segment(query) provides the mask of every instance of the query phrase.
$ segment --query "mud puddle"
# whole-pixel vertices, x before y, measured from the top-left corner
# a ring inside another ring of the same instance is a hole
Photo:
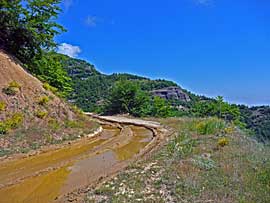
[[[31,157],[0,164],[0,202],[7,203],[43,203],[54,202],[58,197],[90,184],[95,181],[104,176],[111,170],[116,170],[118,165],[129,160],[136,155],[152,140],[153,136],[151,131],[143,127],[127,126],[121,131],[117,128],[112,128],[108,126],[103,126],[104,130],[102,134],[95,138],[82,141],[61,149],[45,153]]]

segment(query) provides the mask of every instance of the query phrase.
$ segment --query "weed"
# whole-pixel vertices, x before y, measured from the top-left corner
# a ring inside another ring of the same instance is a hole
[[[176,154],[181,157],[184,157],[192,153],[193,149],[195,145],[195,140],[192,139],[188,133],[182,132],[168,144],[167,149],[170,155],[175,154]]]
[[[44,89],[50,91],[54,93],[57,93],[58,89],[54,87],[47,83],[44,83],[43,86]]]
[[[65,126],[68,128],[82,128],[83,126],[83,122],[77,121],[68,120],[65,122]]]
[[[17,94],[17,92],[19,92],[21,88],[21,85],[16,82],[17,81],[13,81],[9,83],[8,87],[2,89],[2,92],[6,94],[6,95],[13,96]]]
[[[225,122],[222,120],[215,118],[209,118],[211,119],[206,119],[200,122],[196,125],[197,132],[202,135],[209,135],[223,132],[223,131],[225,128]]]
[[[0,134],[6,134],[10,129],[14,129],[16,128],[22,123],[23,119],[23,115],[20,113],[16,113],[12,115],[12,117],[0,122]]]
[[[0,101],[0,112],[5,110],[6,108],[6,103],[2,101]]]
[[[205,170],[210,170],[216,167],[216,164],[215,163],[211,158],[202,156],[196,156],[198,155],[194,156],[193,160],[193,164],[199,168]]]
[[[49,97],[47,96],[43,96],[39,98],[38,103],[40,105],[46,105],[49,101]]]
[[[12,154],[12,151],[9,149],[0,149],[0,157]]]
[[[17,94],[18,90],[14,88],[6,87],[7,88],[3,88],[2,91],[2,92],[6,94],[6,95],[13,96]]]
[[[16,113],[12,115],[12,117],[6,120],[5,123],[8,128],[13,129],[17,128],[22,122],[23,120],[23,114],[19,113]]]
[[[5,123],[4,122],[0,122],[0,135],[6,134],[8,130],[8,129]]]
[[[13,81],[9,83],[9,87],[14,88],[21,89],[21,85],[15,81]]]
[[[229,142],[228,138],[224,137],[223,138],[219,138],[218,141],[218,143],[217,143],[219,147],[223,147],[229,144]]]
[[[61,127],[59,123],[56,119],[51,118],[48,122],[49,128],[55,130],[61,129],[59,128]]]
[[[37,118],[44,119],[48,114],[48,112],[44,111],[37,111],[36,113],[35,111],[35,115]]]

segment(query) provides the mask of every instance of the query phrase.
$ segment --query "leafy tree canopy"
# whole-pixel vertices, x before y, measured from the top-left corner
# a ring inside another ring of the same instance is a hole
[[[63,27],[55,22],[58,15],[61,10],[59,6],[60,0],[0,0],[0,48],[1,48],[14,55],[22,62],[28,65],[34,57],[38,57],[42,55],[42,50],[46,49],[48,50],[57,45],[54,41],[54,37],[58,34],[65,30]]]

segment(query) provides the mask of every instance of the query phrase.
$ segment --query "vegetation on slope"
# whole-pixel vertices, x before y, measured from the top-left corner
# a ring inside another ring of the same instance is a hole
[[[246,123],[246,127],[251,130],[255,132],[257,139],[263,142],[269,142],[270,138],[270,106],[266,106],[250,107],[250,108],[246,106],[242,105],[240,106],[239,106],[241,114],[242,120],[242,122]]]
[[[270,151],[269,147],[259,144],[248,138],[232,126],[225,123],[221,120],[215,119],[211,119],[170,118],[172,119],[159,120],[164,124],[171,127],[176,133],[174,138],[159,151],[146,160],[131,165],[124,171],[111,180],[103,182],[99,188],[89,191],[85,197],[85,202],[218,202],[252,202],[265,203],[269,202],[270,196]],[[201,126],[208,126],[208,131],[201,130]]]
[[[72,79],[72,86],[74,90],[68,97],[69,101],[70,101],[85,111],[95,111],[99,112],[101,107],[105,102],[109,98],[112,87],[119,81],[124,80],[129,80],[135,82],[139,87],[141,89],[146,92],[156,89],[172,86],[177,86],[174,82],[163,80],[151,80],[147,78],[129,74],[118,74],[106,75],[101,73],[96,70],[94,66],[82,60],[66,57],[62,62],[64,68]]]
[[[171,86],[178,86],[174,82],[165,80],[151,80],[147,78],[129,74],[118,74],[106,75],[97,71],[93,65],[82,60],[70,58],[70,57],[59,54],[57,54],[61,60],[63,67],[68,73],[72,80],[71,85],[74,90],[68,97],[69,101],[77,105],[85,111],[88,111],[100,113],[104,112],[111,113],[129,113],[136,116],[159,116],[162,114],[153,112],[153,108],[149,108],[153,103],[153,98],[148,105],[144,105],[144,112],[135,112],[123,111],[119,109],[110,110],[108,104],[112,103],[112,97],[111,93],[115,86],[122,81],[129,80],[139,89],[143,91],[145,95],[149,95],[149,91]],[[196,95],[186,90],[182,90],[187,93],[192,100],[189,102],[183,102],[175,100],[163,101],[156,101],[159,103],[166,103],[161,106],[172,106],[171,111],[167,111],[168,113],[163,113],[163,117],[174,116],[182,116],[201,117],[216,116],[231,122],[233,122],[241,127],[245,127],[258,137],[259,140],[268,141],[270,132],[269,121],[270,116],[268,112],[269,107],[254,107],[250,108],[246,106],[238,106],[224,101],[222,97],[218,97],[214,99]],[[149,100],[142,97],[144,101],[149,101]],[[152,114],[148,113],[152,110]],[[114,96],[115,99],[118,96]]]
[[[64,97],[69,95],[72,90],[72,86],[71,79],[68,75],[61,62],[65,57],[50,51],[56,47],[54,37],[64,30],[62,26],[56,23],[56,18],[61,10],[59,6],[60,0],[19,0],[7,1],[5,0],[0,2],[0,58],[1,62],[0,67],[0,156],[20,152],[27,152],[32,149],[36,149],[43,145],[56,143],[82,136],[90,132],[97,127],[96,124],[85,117],[54,94]],[[36,76],[45,83],[43,84],[23,69],[22,66]]]

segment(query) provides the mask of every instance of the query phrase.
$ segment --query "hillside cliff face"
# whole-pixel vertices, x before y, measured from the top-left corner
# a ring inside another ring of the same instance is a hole
[[[176,86],[171,86],[173,87],[168,87],[156,90],[151,91],[152,94],[156,96],[158,96],[167,100],[173,99],[174,100],[182,101],[183,102],[187,102],[191,101],[191,100],[188,94],[183,91],[180,87]]]

